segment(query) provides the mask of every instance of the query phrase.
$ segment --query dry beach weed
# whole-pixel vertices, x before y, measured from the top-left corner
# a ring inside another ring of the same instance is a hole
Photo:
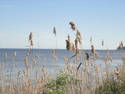
[[[112,58],[110,55],[110,51],[107,49],[104,59],[103,63],[99,65],[97,63],[96,65],[96,60],[99,56],[99,55],[96,51],[93,43],[92,42],[93,40],[91,36],[90,41],[91,45],[91,49],[90,53],[80,49],[80,45],[82,44],[82,33],[77,28],[76,24],[72,21],[68,23],[75,34],[76,34],[74,39],[70,38],[72,37],[69,33],[66,42],[66,47],[67,53],[73,52],[71,56],[67,57],[65,56],[63,57],[65,64],[62,68],[58,66],[58,62],[57,51],[53,49],[52,52],[48,53],[52,56],[55,63],[53,65],[54,74],[49,71],[48,73],[47,61],[48,57],[43,57],[43,58],[37,53],[35,53],[35,57],[32,52],[34,44],[33,43],[33,35],[32,31],[29,35],[29,38],[30,46],[27,51],[27,53],[24,59],[24,68],[21,70],[13,72],[16,75],[12,77],[12,73],[6,72],[4,76],[3,74],[4,68],[6,68],[6,66],[0,66],[0,94],[98,94],[99,90],[96,90],[96,88],[99,88],[102,84],[103,86],[106,79],[111,79],[112,77],[117,79],[122,77],[120,74],[125,73],[124,68],[123,66],[116,67],[116,70],[112,71],[108,70],[110,69],[110,63],[113,62]],[[55,27],[53,27],[53,33],[57,38],[57,32]],[[18,55],[19,54],[15,51],[13,54],[14,60]],[[125,65],[125,56],[123,56],[122,59],[124,63],[123,65]],[[9,57],[7,53],[5,53],[4,56],[7,59]],[[104,40],[102,40],[102,46],[104,46]],[[14,61],[16,64],[15,59]],[[104,67],[104,68],[101,67],[105,66]]]

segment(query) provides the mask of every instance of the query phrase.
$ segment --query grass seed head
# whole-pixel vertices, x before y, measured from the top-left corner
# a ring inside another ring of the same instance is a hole
[[[29,40],[33,40],[33,33],[31,32],[30,31]]]
[[[82,44],[82,38],[81,33],[78,29],[77,32],[76,36],[78,40],[79,43]]]
[[[66,49],[69,50],[73,50],[74,46],[70,39],[70,36],[68,34],[68,39],[66,41]]]
[[[92,54],[95,54],[95,50],[93,45],[91,45],[91,50]]]
[[[123,42],[121,40],[120,44],[120,48],[123,48]]]
[[[33,33],[31,32],[29,36],[30,45],[33,46]]]
[[[53,33],[56,37],[56,28],[54,26],[53,31]]]
[[[71,21],[71,22],[68,23],[70,24],[72,29],[75,30],[76,28],[75,24],[73,24],[75,23]]]

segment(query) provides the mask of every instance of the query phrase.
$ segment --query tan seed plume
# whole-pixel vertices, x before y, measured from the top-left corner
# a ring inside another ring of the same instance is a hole
[[[29,40],[32,40],[33,38],[33,33],[31,32],[30,31]]]
[[[56,28],[54,26],[53,31],[53,32],[56,37]]]
[[[81,33],[78,29],[77,32],[76,36],[78,40],[79,43],[82,44],[82,38]]]
[[[76,28],[75,23],[71,21],[71,22],[68,23],[70,24],[72,29],[75,30]]]
[[[69,35],[68,34],[68,39],[66,41],[66,49],[68,50],[72,50],[74,47],[73,43],[72,43]]]
[[[121,40],[120,44],[120,48],[123,48],[123,42]]]
[[[95,54],[95,50],[93,45],[91,45],[91,50],[92,54]]]
[[[33,33],[31,32],[29,36],[30,45],[33,46]]]

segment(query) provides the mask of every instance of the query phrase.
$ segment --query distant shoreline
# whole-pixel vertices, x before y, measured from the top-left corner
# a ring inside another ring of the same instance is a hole
[[[0,48],[0,50],[28,50],[30,48]],[[65,49],[59,49],[47,48],[31,48],[34,50],[67,50]],[[123,49],[108,49],[108,50],[113,51],[118,50],[125,50]],[[95,50],[99,51],[97,50],[101,51],[105,51],[106,49],[95,49]],[[79,49],[82,50],[92,50],[90,49]]]

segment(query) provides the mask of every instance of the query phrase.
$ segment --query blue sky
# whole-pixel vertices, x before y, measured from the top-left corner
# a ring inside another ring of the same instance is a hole
[[[69,22],[70,21],[74,21],[81,32],[82,34],[83,44],[81,48],[89,49],[90,47],[90,42],[89,42],[91,35],[93,38],[93,42],[96,48],[98,49],[102,49],[107,48],[114,49],[118,46],[120,41],[122,40],[125,45],[125,0],[0,0],[0,48],[25,48],[28,44],[28,36],[30,32],[33,32],[34,36],[34,42],[35,48],[38,48],[38,44],[40,45],[39,48],[55,48],[56,44],[55,40],[57,39],[57,44],[58,48],[65,48],[65,42],[67,35],[68,34],[69,34],[73,37],[75,37],[71,34],[74,32],[70,29]],[[57,31],[57,38],[55,38],[52,32],[54,26],[56,27]],[[105,45],[103,48],[101,45],[101,40],[105,40]]]

